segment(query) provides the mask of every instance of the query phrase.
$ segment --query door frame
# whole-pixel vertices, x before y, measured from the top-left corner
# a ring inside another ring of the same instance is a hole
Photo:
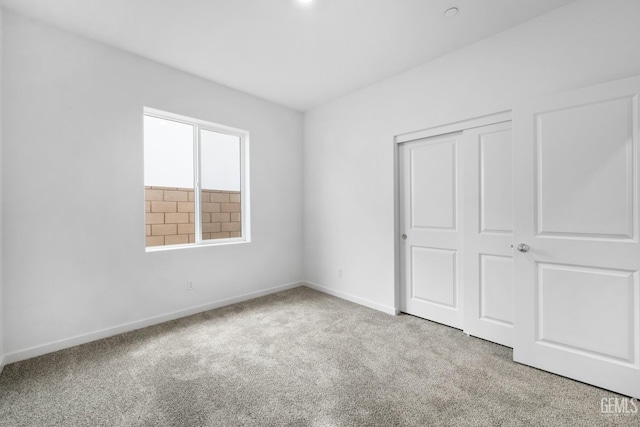
[[[401,217],[400,194],[402,190],[400,187],[400,152],[401,144],[410,142],[425,138],[445,135],[470,129],[500,123],[512,121],[512,110],[506,110],[496,113],[474,117],[458,121],[409,132],[398,134],[393,137],[394,187],[394,304],[395,314],[398,315],[401,311],[401,272],[402,266],[400,241],[402,232],[400,228]],[[461,288],[464,289],[464,283]]]

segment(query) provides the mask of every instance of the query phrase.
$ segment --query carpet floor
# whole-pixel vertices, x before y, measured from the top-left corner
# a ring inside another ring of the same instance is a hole
[[[302,287],[142,329],[6,366],[0,378],[0,426],[390,426],[571,426],[640,425],[640,414],[618,415],[601,413],[601,399],[617,396],[612,393],[512,362],[512,349],[465,335],[458,330],[408,315],[391,316]]]

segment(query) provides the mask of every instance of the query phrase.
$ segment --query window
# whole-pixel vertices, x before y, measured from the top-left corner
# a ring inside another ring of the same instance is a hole
[[[144,111],[144,170],[146,250],[156,250],[160,248],[242,242],[249,241],[249,208],[247,175],[249,132],[147,108]]]

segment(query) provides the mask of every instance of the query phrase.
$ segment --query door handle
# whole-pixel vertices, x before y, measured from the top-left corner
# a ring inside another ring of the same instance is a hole
[[[406,240],[407,239],[407,235],[406,234],[402,234],[401,236],[402,240]]]
[[[517,250],[522,253],[525,253],[529,251],[529,247],[528,245],[524,243],[519,243],[517,247]]]

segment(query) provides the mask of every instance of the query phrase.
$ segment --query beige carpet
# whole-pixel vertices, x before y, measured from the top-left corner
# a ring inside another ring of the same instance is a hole
[[[600,400],[615,394],[511,362],[511,349],[467,336],[460,331],[407,315],[391,316],[304,288],[299,288],[9,365],[0,376],[0,426],[428,426],[462,425],[477,426],[640,425],[640,415],[609,415],[600,413]]]

